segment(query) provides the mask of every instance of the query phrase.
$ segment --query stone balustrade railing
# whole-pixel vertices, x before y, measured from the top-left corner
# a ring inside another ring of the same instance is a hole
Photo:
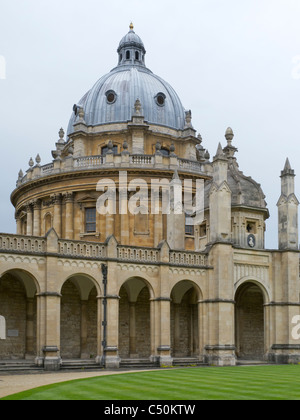
[[[164,249],[160,248],[152,248],[128,246],[119,245],[113,237],[112,242],[100,243],[58,239],[54,230],[45,238],[34,237],[6,234],[0,234],[0,253],[8,253],[37,254],[45,256],[54,254],[61,257],[78,259],[109,260],[124,262],[157,264],[164,263],[177,266],[198,267],[207,267],[208,263],[207,254],[187,251],[171,251],[166,242]]]
[[[203,266],[207,265],[207,255],[205,254],[193,252],[179,251],[171,251],[170,254],[170,263],[178,265],[191,266]]]
[[[2,234],[0,237],[0,251],[10,252],[10,251],[14,252],[42,253],[46,252],[47,242],[45,238],[37,238],[33,237],[21,236],[6,234]]]
[[[195,174],[203,174],[203,164],[200,162],[186,159],[182,159],[175,156],[149,155],[134,155],[125,154],[121,155],[92,156],[82,157],[77,157],[75,158],[71,156],[63,160],[56,160],[49,164],[43,166],[37,165],[29,169],[24,177],[18,179],[17,187],[19,187],[27,182],[48,176],[75,171],[102,169],[114,167],[120,169],[133,167],[142,169],[146,167],[154,169],[178,170]]]
[[[118,246],[118,259],[120,260],[127,261],[146,262],[159,262],[160,260],[160,253],[158,249],[137,248],[137,247]]]
[[[90,258],[94,259],[97,258],[101,259],[106,257],[106,248],[105,244],[100,244],[90,243],[70,241],[58,240],[59,250],[59,254],[64,256],[71,257],[77,257]]]

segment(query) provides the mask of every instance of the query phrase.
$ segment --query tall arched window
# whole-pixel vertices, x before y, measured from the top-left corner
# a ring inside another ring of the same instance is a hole
[[[47,234],[52,227],[52,215],[49,213],[45,215],[45,234]]]
[[[126,60],[130,60],[131,56],[130,58],[130,51],[126,51]]]

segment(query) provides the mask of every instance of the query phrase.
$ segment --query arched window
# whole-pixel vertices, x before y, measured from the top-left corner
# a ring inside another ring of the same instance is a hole
[[[131,56],[130,58],[130,51],[126,51],[126,60],[130,60]]]
[[[0,340],[6,340],[6,321],[4,317],[2,316],[0,316]]]
[[[140,59],[140,56],[138,51],[136,51],[135,54],[135,59],[138,60]]]
[[[52,227],[52,217],[50,213],[49,213],[45,215],[45,234],[47,234]]]

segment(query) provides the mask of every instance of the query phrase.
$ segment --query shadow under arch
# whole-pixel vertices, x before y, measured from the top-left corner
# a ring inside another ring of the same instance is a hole
[[[39,314],[37,308],[37,296],[40,292],[40,286],[35,276],[26,270],[16,268],[7,270],[1,273],[0,282],[0,315],[4,318],[6,331],[4,335],[5,339],[0,341],[0,359],[4,360],[19,359],[33,359],[38,355],[37,342],[39,318]]]
[[[186,293],[192,289],[193,289],[195,302],[196,303],[202,300],[203,300],[203,295],[202,291],[198,285],[194,282],[191,280],[187,280],[183,279],[183,280],[178,281],[172,288],[170,295],[172,302],[180,303],[180,298],[182,299]]]
[[[119,304],[119,354],[122,359],[149,359],[151,355],[151,302],[154,298],[154,291],[150,283],[145,279],[141,277],[132,277],[123,282],[119,292],[120,299]]]
[[[62,284],[60,291],[61,297],[60,324],[60,344],[61,356],[63,360],[74,359],[95,359],[99,356],[101,336],[101,307],[99,298],[101,295],[101,288],[95,279],[86,274],[79,273],[73,274],[66,278]]]
[[[1,279],[5,277],[6,275],[10,275],[20,281],[24,287],[26,291],[27,297],[33,298],[35,295],[40,293],[41,289],[40,285],[37,279],[33,274],[26,270],[18,268],[14,268],[16,269],[11,269],[7,270],[0,275],[0,281],[1,283]]]
[[[123,287],[125,288],[130,297],[133,301],[138,296],[142,289],[146,286],[148,289],[150,295],[150,299],[155,299],[155,295],[154,290],[150,282],[144,278],[140,276],[134,276],[125,280],[120,287],[119,291],[119,295],[122,288]]]
[[[265,309],[265,304],[268,303],[268,293],[264,286],[257,280],[244,280],[238,287],[235,294],[235,336],[236,354],[239,359],[252,360],[263,360],[265,351],[265,322],[266,318]]]
[[[62,294],[62,290],[67,281],[71,281],[75,286],[78,290],[80,294],[82,299],[85,299],[88,295],[92,289],[94,287],[95,287],[97,291],[97,295],[100,296],[102,295],[102,290],[100,285],[96,280],[96,279],[89,275],[84,273],[78,273],[72,274],[67,277],[62,283],[60,288],[59,293]]]
[[[171,291],[171,340],[172,356],[175,358],[197,358],[200,354],[200,343],[201,327],[199,319],[199,303],[203,298],[202,292],[199,286],[191,280],[182,280],[175,284]]]

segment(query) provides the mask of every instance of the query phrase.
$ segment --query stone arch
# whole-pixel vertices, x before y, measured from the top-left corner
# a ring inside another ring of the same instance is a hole
[[[137,293],[138,293],[146,286],[148,289],[150,295],[150,299],[154,299],[155,297],[154,289],[149,281],[143,277],[139,276],[133,276],[123,281],[120,287],[120,292],[123,286],[127,289],[127,292],[133,294],[133,298],[135,297]]]
[[[11,275],[17,278],[23,285],[26,291],[27,297],[32,297],[32,299],[35,295],[40,293],[41,291],[40,285],[35,275],[28,271],[21,268],[12,268],[14,269],[9,269],[4,271],[0,275],[0,280],[6,275]]]
[[[265,342],[266,338],[265,333],[265,305],[268,301],[268,293],[262,284],[255,280],[245,280],[240,283],[236,290],[235,297],[235,333],[236,353],[238,358],[242,359],[263,360],[265,351]]]
[[[270,303],[271,299],[270,298],[270,291],[267,285],[263,284],[261,280],[256,278],[252,276],[248,276],[240,279],[235,285],[235,289],[234,291],[236,296],[238,289],[246,283],[251,283],[257,285],[257,286],[261,291],[263,295],[264,299],[264,304],[266,304]]]
[[[95,359],[99,356],[100,347],[101,311],[99,303],[99,297],[101,293],[99,285],[92,277],[85,274],[73,274],[66,279],[62,285],[61,290],[61,308],[60,331],[60,347],[62,359]]]
[[[94,277],[86,273],[80,272],[72,274],[65,279],[61,284],[59,293],[62,293],[62,289],[66,282],[68,281],[72,281],[77,288],[81,298],[85,300],[88,296],[92,288],[95,287],[97,291],[97,296],[101,296],[102,292],[101,287]]]
[[[188,280],[181,280],[174,285],[171,292],[171,341],[172,357],[177,358],[183,358],[198,357],[200,354],[200,339],[201,329],[199,323],[199,303],[202,299],[202,292],[198,285],[192,281]]]
[[[119,354],[122,359],[148,359],[151,355],[151,301],[154,295],[153,289],[148,281],[140,277],[132,277],[125,281],[121,286],[119,294],[120,298],[119,305]]]
[[[5,339],[2,339],[0,343],[0,359],[8,360],[13,359],[34,359],[37,354],[37,328],[38,322],[37,299],[37,295],[40,291],[39,283],[33,275],[27,271],[15,268],[4,272],[0,278],[0,300],[1,316],[5,319],[6,327]]]

